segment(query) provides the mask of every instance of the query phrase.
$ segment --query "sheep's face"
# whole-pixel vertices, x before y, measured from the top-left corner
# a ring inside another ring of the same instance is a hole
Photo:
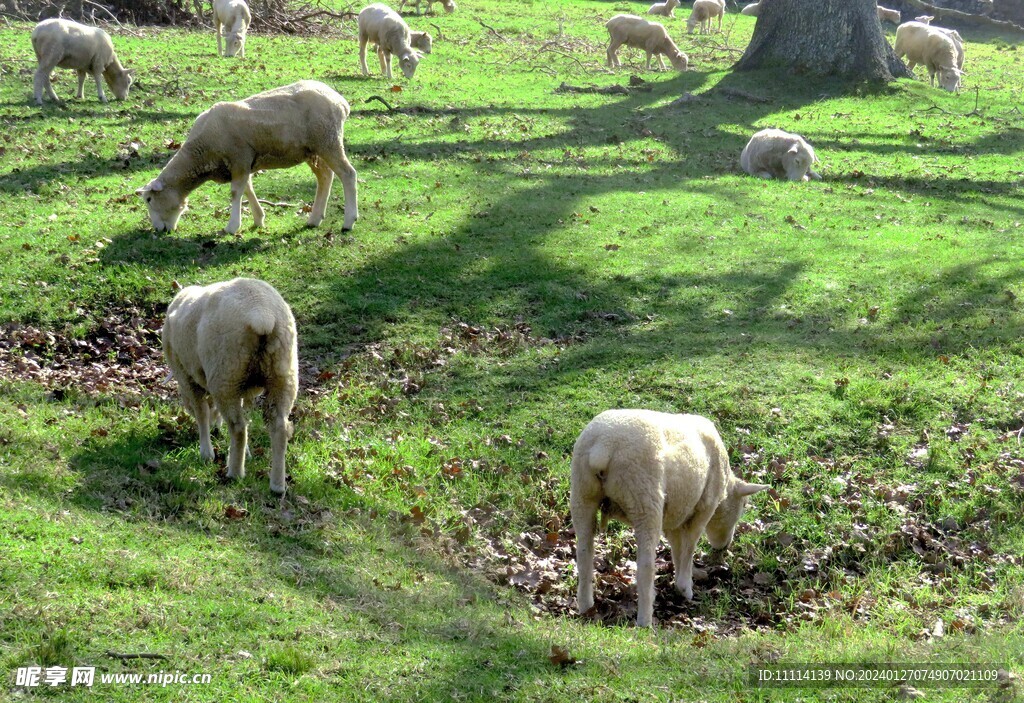
[[[118,72],[108,71],[104,71],[104,79],[108,86],[114,94],[116,100],[125,100],[128,96],[130,87],[133,82],[133,78],[129,72],[123,70]]]
[[[955,68],[939,68],[938,75],[939,84],[947,91],[954,92],[958,91],[960,87],[960,79],[962,72]]]
[[[421,56],[415,52],[411,53],[401,57],[399,62],[401,70],[406,79],[411,79],[414,75],[415,71],[418,65]]]
[[[432,47],[432,38],[430,34],[425,32],[419,32],[414,35],[412,42],[412,46],[424,54],[430,54]]]
[[[681,71],[686,71],[688,64],[688,58],[686,54],[678,51],[674,54],[669,54],[668,57],[674,69]]]
[[[245,37],[243,34],[236,32],[228,32],[226,36],[226,40],[225,55],[228,57],[233,57],[237,55],[241,49],[243,45]]]
[[[447,13],[453,13],[457,8],[457,3],[453,0],[442,0],[442,5]]]
[[[183,198],[176,189],[165,187],[161,180],[157,179],[135,192],[146,202],[152,226],[159,232],[169,232],[175,230],[180,216],[187,208],[187,198]]]
[[[726,497],[719,505],[705,529],[709,542],[714,549],[723,549],[729,546],[733,538],[736,525],[746,506],[748,497],[770,486],[763,484],[750,484],[736,478],[731,484]]]
[[[813,150],[810,146],[805,144],[795,143],[790,148],[783,156],[782,161],[787,179],[793,181],[804,181],[809,179],[808,173],[813,163],[817,161]]]

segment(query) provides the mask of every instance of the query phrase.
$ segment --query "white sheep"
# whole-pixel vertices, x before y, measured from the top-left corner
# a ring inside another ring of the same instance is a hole
[[[252,20],[250,9],[244,0],[213,0],[213,16],[218,42],[218,55],[230,57],[237,55],[242,59],[245,55],[245,41],[248,28]],[[222,35],[224,35],[225,47],[222,51]]]
[[[760,2],[755,2],[745,5],[741,10],[741,14],[751,16],[759,16],[760,10]]]
[[[108,102],[103,88],[104,79],[117,100],[124,100],[128,95],[133,78],[118,60],[110,36],[101,29],[80,24],[69,20],[53,18],[38,23],[31,33],[31,41],[38,63],[34,78],[34,99],[39,106],[43,105],[43,90],[53,102],[60,102],[52,88],[51,75],[56,67],[76,70],[78,75],[77,99],[84,99],[84,84],[87,74],[93,75],[100,102]]]
[[[947,30],[919,22],[905,22],[897,28],[894,49],[898,58],[906,56],[908,66],[912,72],[916,64],[924,64],[929,73],[931,85],[935,85],[935,78],[938,74],[940,87],[952,92],[959,90],[963,61],[963,45],[958,32],[955,37],[950,34],[953,30]]]
[[[633,525],[637,546],[638,626],[650,626],[653,618],[655,550],[663,532],[671,547],[677,590],[690,600],[693,596],[692,574],[693,554],[698,539],[705,530],[712,548],[723,549],[731,543],[737,522],[749,496],[769,487],[765,485],[748,483],[736,477],[730,470],[727,452],[713,423],[705,417],[631,409],[603,411],[586,426],[574,445],[571,463],[570,507],[577,542],[576,551],[578,585],[577,605],[581,614],[593,607],[594,537],[599,510],[604,523],[611,517]]]
[[[711,32],[711,23],[716,17],[718,20],[718,30],[721,31],[723,17],[725,9],[724,0],[695,0],[691,13],[687,21],[687,32],[691,34],[699,22],[701,28],[700,33],[705,34]]]
[[[200,438],[200,453],[203,459],[213,461],[215,454],[210,438],[210,424],[220,417],[229,425],[230,445],[227,462],[227,477],[244,479],[248,420],[246,412],[256,396],[265,391],[264,416],[271,438],[272,453],[270,484],[272,492],[285,493],[285,458],[287,443],[292,434],[292,424],[288,419],[298,390],[298,364],[295,320],[288,305],[276,290],[266,282],[247,278],[237,278],[230,281],[203,286],[189,286],[179,291],[170,304],[162,332],[162,342],[165,358],[175,378],[185,408],[197,421]]]
[[[769,128],[755,133],[744,148],[740,157],[741,168],[748,174],[763,178],[783,178],[793,181],[821,180],[821,176],[811,169],[812,164],[819,162],[813,149],[800,135],[786,132],[782,130]]]
[[[914,17],[914,21],[920,22],[924,24],[929,24],[934,18],[934,16],[926,15],[920,15],[922,16]]]
[[[618,49],[624,44],[630,47],[644,50],[646,54],[646,68],[650,69],[652,56],[657,55],[660,68],[665,69],[663,55],[667,57],[675,70],[686,71],[688,60],[686,54],[682,53],[669,36],[665,27],[657,22],[647,20],[635,15],[620,14],[613,17],[605,24],[610,36],[610,43],[606,52],[607,62],[610,67],[617,67],[621,65],[618,58]]]
[[[435,2],[440,2],[447,14],[453,13],[457,8],[457,3],[453,0],[426,0],[427,4],[427,13],[432,13],[432,7]],[[420,14],[420,0],[401,0],[398,10],[402,11],[406,4],[412,4],[416,9],[417,14]]]
[[[901,24],[901,15],[900,11],[886,8],[882,6],[876,6],[877,14],[880,23],[887,21],[897,25]]]
[[[411,30],[398,13],[382,3],[374,3],[361,10],[358,16],[359,54],[363,76],[369,76],[366,60],[366,47],[369,42],[375,44],[382,73],[392,79],[391,62],[392,55],[397,56],[403,75],[408,79],[412,79],[420,59],[420,54],[411,47]]]
[[[432,38],[430,34],[424,31],[410,31],[410,45],[419,51],[423,54],[430,54],[432,47]]]
[[[672,18],[675,18],[674,10],[679,4],[679,0],[664,0],[666,1],[653,4],[650,7],[647,14],[664,16]]]
[[[252,174],[258,170],[290,167],[304,162],[309,165],[317,179],[316,195],[307,222],[308,226],[317,227],[324,218],[334,176],[338,174],[343,184],[345,201],[343,230],[350,230],[358,217],[356,172],[346,156],[343,143],[344,123],[351,111],[347,101],[327,85],[314,81],[301,81],[260,93],[238,102],[219,102],[198,116],[185,141],[157,177],[137,192],[146,202],[152,224],[159,231],[173,231],[186,207],[188,194],[207,180],[231,183],[231,214],[226,231],[234,235],[241,224],[241,197],[246,194],[256,227],[262,227],[265,214],[253,191]]]

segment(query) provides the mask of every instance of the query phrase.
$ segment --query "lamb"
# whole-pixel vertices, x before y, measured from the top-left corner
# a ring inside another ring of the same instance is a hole
[[[457,8],[457,3],[453,0],[426,0],[427,4],[427,13],[432,13],[432,7],[435,2],[440,2],[448,14],[453,13]],[[417,14],[420,14],[419,8],[420,4],[420,0],[401,0],[399,7],[399,13],[407,3],[411,4],[416,7]]]
[[[424,54],[430,54],[432,47],[432,38],[430,34],[424,31],[410,31],[410,45]]]
[[[920,22],[924,24],[929,24],[934,18],[934,16],[926,15],[920,15],[922,16],[914,17],[914,21]]]
[[[252,20],[250,9],[244,0],[213,0],[213,16],[218,42],[218,55],[229,57],[238,56],[243,59],[245,55],[245,42],[247,30]],[[222,50],[222,35],[224,34],[226,47]]]
[[[189,286],[179,291],[170,304],[162,333],[164,355],[175,379],[185,408],[197,421],[200,438],[200,456],[210,462],[215,456],[210,437],[210,423],[218,421],[218,415],[226,421],[230,436],[230,446],[227,462],[227,477],[244,479],[247,444],[247,411],[255,397],[266,390],[263,413],[271,438],[272,453],[270,487],[274,493],[283,494],[286,490],[285,453],[294,428],[288,418],[296,397],[298,385],[298,363],[295,320],[287,303],[270,284],[256,279],[238,278],[205,286]]]
[[[392,78],[391,63],[391,55],[398,56],[401,69],[407,80],[412,78],[420,59],[420,54],[411,47],[411,30],[398,13],[382,3],[374,3],[364,8],[358,15],[359,53],[363,76],[369,76],[366,60],[366,43],[375,43],[381,69],[388,79]]]
[[[675,70],[686,71],[688,60],[686,54],[682,53],[670,38],[665,27],[657,22],[647,20],[635,15],[621,14],[613,16],[605,25],[610,35],[610,43],[606,52],[607,62],[610,67],[617,67],[621,65],[617,53],[622,44],[633,48],[642,49],[646,52],[646,68],[650,69],[652,55],[657,55],[660,68],[665,68],[662,55],[667,56]]]
[[[894,50],[898,58],[907,57],[908,66],[912,72],[917,63],[924,64],[929,72],[930,82],[934,86],[937,73],[940,86],[951,93],[959,89],[963,62],[963,45],[958,32],[955,37],[950,34],[953,30],[947,30],[919,22],[905,22],[897,28]]]
[[[116,100],[123,100],[127,98],[133,79],[130,73],[123,67],[115,53],[110,36],[101,29],[80,24],[69,20],[53,18],[38,23],[31,33],[31,41],[38,63],[34,78],[34,101],[42,107],[44,90],[51,101],[59,103],[51,82],[51,74],[56,67],[76,70],[78,75],[77,99],[84,99],[84,84],[87,73],[93,75],[100,102],[107,103],[101,76],[113,92]]]
[[[173,231],[187,206],[187,196],[204,182],[231,183],[231,213],[226,232],[237,233],[241,222],[241,196],[245,193],[257,228],[263,225],[265,215],[252,188],[252,173],[262,169],[285,168],[304,162],[310,166],[317,180],[316,196],[306,224],[314,228],[323,221],[335,173],[342,179],[345,201],[343,230],[350,230],[358,217],[356,172],[346,156],[343,143],[343,128],[350,111],[349,103],[331,88],[317,81],[301,81],[260,93],[238,102],[219,102],[198,116],[184,143],[155,179],[136,192],[146,202],[152,224],[157,231]]]
[[[746,173],[762,178],[785,178],[792,181],[820,180],[821,176],[811,169],[811,164],[819,162],[812,147],[799,135],[769,128],[761,130],[753,135],[741,153],[740,160],[741,167]]]
[[[599,510],[604,524],[609,518],[623,520],[634,527],[637,549],[638,626],[651,626],[653,616],[655,551],[662,532],[671,546],[676,589],[691,601],[693,596],[692,573],[694,547],[705,529],[712,548],[724,549],[731,543],[736,523],[745,507],[747,497],[769,487],[762,484],[747,483],[731,473],[727,452],[713,423],[702,416],[663,413],[645,410],[628,409],[604,411],[587,425],[574,445],[571,463],[570,508],[577,541],[576,557],[578,582],[577,607],[582,614],[593,606],[594,536]]]
[[[687,21],[687,27],[688,33],[692,33],[696,25],[699,23],[701,28],[700,33],[703,34],[710,33],[711,29],[711,21],[717,17],[718,21],[718,30],[721,31],[724,12],[725,11],[724,0],[695,0],[690,16]]]
[[[650,7],[647,14],[664,16],[672,18],[675,18],[674,10],[679,4],[679,0],[664,0],[666,1],[653,4]]]
[[[891,22],[894,24],[898,25],[902,22],[901,13],[897,10],[889,9],[882,6],[877,6],[876,9],[878,18],[880,23],[887,21]]]
[[[745,5],[741,10],[741,14],[751,16],[759,16],[760,10],[760,2],[755,2]]]

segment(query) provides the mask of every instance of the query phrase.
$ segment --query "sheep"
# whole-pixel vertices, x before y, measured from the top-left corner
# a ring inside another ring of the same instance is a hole
[[[886,8],[882,6],[876,6],[877,14],[880,23],[887,21],[897,25],[901,24],[901,15],[900,11]]]
[[[671,545],[676,589],[691,601],[693,597],[692,572],[694,547],[704,530],[713,549],[723,549],[731,543],[736,525],[748,497],[770,486],[745,482],[731,473],[727,452],[713,423],[702,416],[664,413],[645,410],[627,409],[604,411],[583,429],[574,446],[571,461],[570,509],[576,536],[577,606],[581,614],[593,607],[594,537],[599,510],[604,524],[611,517],[633,525],[637,546],[638,626],[651,626],[653,614],[655,549],[663,532]]]
[[[440,2],[448,14],[453,13],[457,8],[457,3],[453,0],[426,0],[427,4],[427,13],[432,13],[432,7],[435,2]],[[417,14],[420,14],[419,5],[420,7],[420,0],[401,0],[398,10],[400,13],[407,3],[415,5]]]
[[[664,0],[666,1],[653,4],[650,7],[647,14],[664,16],[672,18],[675,18],[674,10],[679,4],[679,0]]]
[[[717,17],[718,21],[718,30],[721,31],[724,12],[724,0],[695,0],[691,13],[687,21],[687,27],[688,33],[692,33],[698,22],[701,28],[700,33],[705,34],[711,32],[711,21]]]
[[[958,32],[955,37],[950,34],[953,30],[947,30],[919,22],[905,22],[897,28],[894,50],[898,58],[906,56],[908,67],[912,71],[917,64],[924,64],[929,73],[931,85],[935,85],[935,78],[937,73],[940,86],[950,92],[958,91],[960,84],[960,77],[966,74],[962,71],[963,59],[963,45]]]
[[[375,44],[381,69],[388,79],[392,78],[391,63],[391,55],[397,56],[404,76],[408,79],[412,79],[420,59],[420,54],[411,47],[411,33],[408,26],[398,13],[382,3],[374,3],[361,10],[358,16],[359,54],[363,76],[369,76],[366,60],[366,45],[371,42]]]
[[[245,42],[247,30],[252,20],[250,9],[244,0],[213,0],[213,16],[218,44],[218,55],[232,57],[237,55],[241,58],[245,58]],[[222,51],[222,34],[226,45]]]
[[[741,167],[746,173],[762,178],[785,178],[792,181],[820,180],[821,176],[811,169],[811,164],[819,162],[813,149],[800,135],[789,133],[782,130],[769,128],[761,130],[753,135],[741,153],[740,160]]]
[[[664,26],[656,22],[647,20],[635,15],[620,14],[613,17],[605,24],[610,36],[610,43],[606,52],[607,62],[610,67],[617,67],[621,65],[617,53],[621,45],[644,50],[646,54],[646,68],[650,69],[652,55],[657,55],[660,68],[665,69],[664,61],[662,55],[667,56],[675,70],[686,71],[688,60],[686,54],[682,53],[670,38]]]
[[[265,214],[252,188],[252,173],[260,169],[287,168],[306,161],[317,179],[316,196],[306,224],[314,228],[323,221],[335,173],[342,179],[345,201],[343,230],[350,230],[358,217],[356,171],[346,157],[343,142],[343,128],[350,111],[348,102],[328,86],[316,81],[300,81],[289,85],[259,93],[239,102],[219,102],[198,116],[184,143],[154,180],[136,192],[146,202],[152,224],[157,231],[173,231],[186,207],[189,193],[208,180],[231,183],[231,215],[225,231],[231,234],[238,232],[241,221],[241,198],[244,191],[252,211],[255,227],[262,227]]]
[[[430,34],[424,31],[410,31],[410,46],[418,50],[423,54],[430,54],[432,47],[432,38]]]
[[[755,17],[759,16],[760,8],[760,2],[755,2],[745,5],[741,10],[741,14]]]
[[[235,279],[206,286],[189,286],[179,291],[170,304],[161,334],[165,359],[170,367],[185,408],[197,421],[200,438],[200,456],[210,462],[215,456],[210,437],[210,424],[224,418],[231,436],[226,470],[229,478],[244,478],[247,443],[247,410],[256,396],[265,391],[264,415],[271,437],[272,455],[269,487],[274,493],[283,494],[286,490],[285,467],[286,447],[294,429],[288,418],[296,397],[298,385],[298,363],[295,321],[289,306],[275,289],[264,281],[247,278]]]
[[[934,16],[926,15],[920,15],[922,16],[914,17],[914,21],[920,22],[924,24],[929,24],[934,18]]]
[[[51,74],[56,67],[76,70],[78,75],[77,99],[84,99],[84,84],[87,73],[93,75],[100,102],[107,103],[101,76],[113,92],[116,100],[126,100],[134,78],[122,65],[116,55],[110,36],[101,29],[80,24],[69,20],[53,18],[38,23],[31,33],[31,41],[38,63],[34,78],[34,101],[42,107],[44,89],[51,101],[59,103],[51,82]]]

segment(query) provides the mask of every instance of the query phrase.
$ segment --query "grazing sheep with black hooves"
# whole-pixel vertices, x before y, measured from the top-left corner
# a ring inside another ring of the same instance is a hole
[[[31,32],[31,41],[38,65],[34,78],[34,99],[39,106],[43,105],[43,91],[54,102],[60,102],[52,88],[51,75],[56,67],[76,70],[78,75],[77,99],[84,99],[84,83],[87,75],[93,75],[100,101],[106,103],[107,99],[103,89],[103,81],[107,83],[117,100],[123,100],[127,98],[133,79],[131,75],[122,65],[116,55],[110,36],[101,29],[84,25],[68,20],[55,18],[42,21]]]

